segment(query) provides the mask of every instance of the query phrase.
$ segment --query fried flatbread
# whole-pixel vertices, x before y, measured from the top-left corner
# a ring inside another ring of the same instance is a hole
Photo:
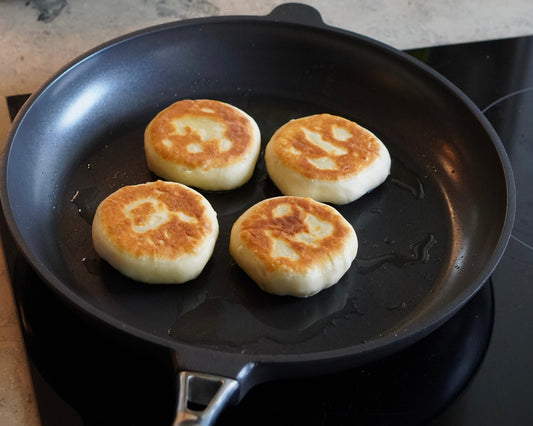
[[[94,247],[97,253],[115,268],[130,278],[148,283],[180,283],[188,281],[198,276],[212,255],[219,229],[216,214],[210,204],[201,194],[182,184],[171,182],[156,181],[144,184],[126,186],[113,193],[101,202],[96,211],[92,226],[92,235]]]
[[[265,159],[268,173],[273,182],[284,195],[311,197],[317,201],[344,204],[356,200],[385,181],[390,172],[391,159],[387,148],[373,133],[353,122],[344,118],[328,114],[319,114],[289,121],[275,132],[265,149]]]
[[[332,207],[309,198],[285,196],[262,200],[243,213],[233,225],[230,237],[230,253],[236,262],[264,291],[279,295],[290,295],[300,297],[309,297],[338,282],[349,268],[357,253],[358,241],[354,229],[337,210]]]
[[[226,190],[239,187],[249,180],[253,173],[260,150],[260,132],[255,120],[243,111],[229,104],[214,100],[201,99],[178,101],[160,112],[147,126],[144,137],[144,147],[149,168],[161,178],[208,190]]]

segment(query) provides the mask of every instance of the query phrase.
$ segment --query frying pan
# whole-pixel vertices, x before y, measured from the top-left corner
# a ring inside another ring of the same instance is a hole
[[[211,423],[226,404],[238,402],[253,385],[267,380],[332,372],[384,357],[419,340],[447,320],[484,284],[504,252],[511,230],[516,205],[511,165],[495,132],[474,104],[448,81],[412,57],[366,37],[325,25],[314,8],[286,3],[267,16],[216,17],[183,21],[145,29],[112,41],[93,50],[64,68],[28,100],[15,120],[2,157],[1,199],[8,226],[24,256],[49,286],[79,312],[129,336],[169,350],[175,360],[179,391],[176,423]],[[142,145],[144,127],[157,112],[179,99],[208,98],[230,102],[255,117],[261,130],[263,146],[277,128],[290,119],[321,112],[345,116],[372,130],[388,146],[394,163],[386,183],[353,203],[337,207],[358,232],[360,247],[355,263],[337,285],[309,299],[272,296],[260,291],[231,259],[228,249],[230,226],[243,211],[257,201],[280,194],[267,175],[262,154],[251,180],[239,189],[223,192],[203,192],[218,213],[220,232],[213,257],[197,280],[183,285],[146,285],[127,279],[97,257],[92,247],[90,225],[96,206],[106,195],[123,186],[157,179],[147,168]]]

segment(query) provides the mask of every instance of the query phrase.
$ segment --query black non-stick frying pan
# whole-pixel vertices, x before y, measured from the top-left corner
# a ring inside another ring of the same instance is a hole
[[[510,164],[499,139],[479,110],[448,81],[411,57],[376,41],[325,25],[315,9],[293,4],[279,7],[266,17],[221,17],[183,21],[136,32],[103,45],[66,67],[30,98],[15,121],[2,158],[1,197],[7,223],[26,258],[47,283],[80,312],[135,337],[168,348],[175,356],[180,388],[178,421],[210,423],[225,403],[239,400],[251,386],[262,381],[290,376],[328,373],[383,357],[427,335],[457,311],[484,284],[503,253],[511,230],[515,206],[514,186]],[[251,114],[261,127],[263,146],[275,130],[290,119],[324,111],[354,120],[377,134],[390,150],[393,161],[391,175],[383,185],[353,203],[337,207],[359,233],[360,250],[352,267],[337,285],[307,300],[265,294],[233,263],[228,250],[230,228],[238,216],[253,203],[280,194],[267,175],[262,155],[251,181],[234,191],[204,193],[219,214],[220,234],[213,257],[197,280],[183,285],[146,285],[127,279],[97,257],[91,243],[91,221],[96,206],[105,196],[124,185],[156,180],[146,166],[143,149],[143,129],[157,112],[179,99],[208,98],[229,102]]]

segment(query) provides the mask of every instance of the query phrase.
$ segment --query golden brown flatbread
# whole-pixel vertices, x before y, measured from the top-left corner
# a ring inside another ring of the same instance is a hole
[[[357,253],[358,243],[355,231],[339,212],[332,207],[309,198],[285,196],[262,200],[243,213],[233,225],[230,237],[230,253],[237,263],[264,291],[279,295],[290,295],[300,297],[308,297],[338,282],[349,268]]]
[[[145,152],[149,168],[161,178],[208,190],[228,190],[242,185],[249,180],[253,173],[260,150],[260,132],[255,120],[243,111],[229,104],[214,100],[201,99],[178,101],[157,114],[145,129],[144,142]]]
[[[284,195],[290,195],[310,197],[318,201],[344,204],[355,200],[384,182],[390,172],[391,158],[385,145],[371,132],[355,123],[344,118],[328,114],[318,114],[290,121],[277,130],[267,145],[265,152],[265,159],[268,173],[271,179]]]
[[[184,185],[172,182],[157,181],[143,184],[126,186],[113,193],[101,202],[96,211],[92,226],[92,237],[95,250],[104,259],[123,274],[133,279],[149,283],[180,283],[191,280],[200,274],[213,252],[219,229],[216,214],[207,200],[200,194]]]

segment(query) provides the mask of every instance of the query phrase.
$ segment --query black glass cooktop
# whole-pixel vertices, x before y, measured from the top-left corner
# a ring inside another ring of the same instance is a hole
[[[409,52],[447,77],[468,95],[486,115],[500,136],[509,154],[514,170],[517,189],[517,218],[508,248],[492,277],[475,297],[457,314],[430,336],[392,357],[339,374],[323,377],[268,383],[252,389],[238,405],[227,409],[217,421],[217,425],[396,425],[400,424],[467,425],[533,424],[533,345],[528,332],[533,322],[533,214],[533,193],[530,189],[533,175],[533,36],[421,49]],[[171,425],[175,405],[171,362],[166,355],[121,340],[79,317],[49,292],[19,255],[8,248],[6,252],[22,321],[43,425]],[[25,97],[10,97],[10,111],[15,114]]]

